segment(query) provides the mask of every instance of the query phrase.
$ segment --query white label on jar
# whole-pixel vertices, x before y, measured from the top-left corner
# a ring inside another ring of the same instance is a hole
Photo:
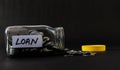
[[[18,36],[12,36],[12,47],[10,48],[31,48],[38,47],[42,47],[42,36],[40,35],[20,35]]]

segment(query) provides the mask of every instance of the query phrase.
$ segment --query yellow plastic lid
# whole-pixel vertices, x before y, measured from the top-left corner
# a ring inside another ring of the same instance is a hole
[[[81,49],[82,47],[82,51],[95,52],[105,52],[106,50],[106,45],[82,45]]]

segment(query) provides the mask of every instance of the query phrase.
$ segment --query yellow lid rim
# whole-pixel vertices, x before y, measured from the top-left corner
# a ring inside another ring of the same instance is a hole
[[[102,52],[106,51],[106,45],[82,45],[82,51],[83,51],[96,52]]]

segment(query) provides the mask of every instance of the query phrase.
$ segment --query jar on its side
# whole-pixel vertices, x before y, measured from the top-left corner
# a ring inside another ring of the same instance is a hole
[[[63,27],[55,27],[55,28],[45,25],[22,25],[20,26],[11,26],[7,27],[5,31],[6,45],[6,51],[7,55],[15,55],[23,52],[28,53],[28,52],[33,53],[31,52],[35,53],[33,52],[42,53],[40,52],[45,50],[43,49],[45,49],[49,50],[49,48],[62,49],[64,49],[64,31]],[[37,44],[32,45],[34,44],[30,44],[30,42],[34,42]],[[33,40],[38,37],[38,39],[36,39],[36,42]],[[16,42],[20,42],[19,45],[17,44],[16,43]],[[55,50],[50,50],[52,51],[53,51]]]

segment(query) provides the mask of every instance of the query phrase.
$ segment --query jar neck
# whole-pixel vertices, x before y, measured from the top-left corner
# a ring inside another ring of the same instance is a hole
[[[64,28],[62,27],[56,27],[55,30],[56,36],[56,40],[55,44],[57,48],[62,49],[64,49],[64,41],[65,43],[64,38]]]

